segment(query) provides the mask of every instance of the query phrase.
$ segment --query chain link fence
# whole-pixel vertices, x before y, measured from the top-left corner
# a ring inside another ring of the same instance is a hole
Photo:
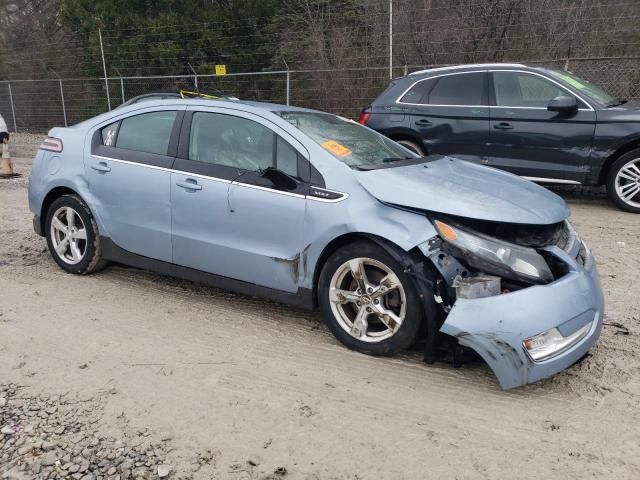
[[[389,67],[355,68],[307,70],[288,70],[265,72],[237,73],[222,76],[210,75],[156,76],[95,78],[0,81],[0,111],[11,131],[45,131],[54,126],[69,126],[114,108],[136,96],[154,91],[197,90],[204,92],[224,92],[242,99],[295,105],[322,110],[353,118],[385,88],[389,81]],[[640,100],[640,57],[601,57],[597,58],[581,58],[529,63],[546,65],[568,70],[596,84],[612,95],[630,100]],[[425,65],[394,67],[393,74],[397,76],[431,66]]]

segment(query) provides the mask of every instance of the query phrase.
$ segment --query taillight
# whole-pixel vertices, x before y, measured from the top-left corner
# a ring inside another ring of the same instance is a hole
[[[57,153],[63,152],[63,143],[61,139],[51,137],[47,137],[41,145],[40,149]]]
[[[359,118],[358,122],[363,125],[366,125],[371,115],[371,113],[370,112],[362,111]]]

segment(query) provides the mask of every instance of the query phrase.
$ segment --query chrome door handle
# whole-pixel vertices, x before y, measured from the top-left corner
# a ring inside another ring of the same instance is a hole
[[[502,122],[494,125],[494,129],[505,130],[510,130],[514,128],[512,125],[506,122]]]
[[[111,169],[107,164],[106,162],[99,162],[99,163],[91,165],[91,168],[97,171],[106,173],[111,171]]]
[[[191,179],[188,179],[184,181],[180,181],[176,182],[176,185],[180,187],[185,189],[197,191],[198,190],[202,190],[202,186],[198,184],[195,180]]]

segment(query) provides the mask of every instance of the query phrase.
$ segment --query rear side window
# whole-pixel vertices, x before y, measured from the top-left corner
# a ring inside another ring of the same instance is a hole
[[[417,82],[400,100],[400,102],[404,103],[423,104],[428,103],[428,95],[431,89],[434,85],[438,79],[427,79]]]
[[[163,155],[167,154],[171,133],[177,112],[173,111],[158,111],[129,117],[122,120],[117,136],[116,147],[131,150],[155,154]]]
[[[428,102],[429,104],[438,105],[457,105],[478,106],[485,105],[486,91],[486,72],[475,72],[471,73],[448,75],[437,78],[437,82],[430,92]]]

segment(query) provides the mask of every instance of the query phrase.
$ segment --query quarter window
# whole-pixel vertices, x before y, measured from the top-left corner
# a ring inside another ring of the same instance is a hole
[[[438,78],[436,83],[429,95],[428,103],[435,105],[459,105],[478,106],[487,104],[485,100],[486,84],[486,72],[475,72],[473,73],[446,75]]]
[[[550,101],[554,98],[560,96],[566,96],[570,94],[559,86],[539,76],[520,72],[493,72],[493,78],[496,106],[513,107],[546,108]]]
[[[167,155],[170,138],[177,112],[173,111],[157,111],[133,116],[123,119],[117,134],[116,147],[136,151],[162,155]]]
[[[102,144],[106,146],[115,146],[116,135],[118,128],[120,122],[119,121],[102,128],[101,132]]]
[[[193,116],[190,135],[189,152],[189,159],[202,162],[233,167],[245,170],[256,171],[272,166],[273,162],[273,149],[274,133],[262,125],[251,120],[235,116],[215,113],[195,112]]]
[[[428,103],[428,96],[429,92],[435,83],[437,79],[427,79],[417,82],[400,100],[400,102],[405,103],[410,103],[417,104]]]

